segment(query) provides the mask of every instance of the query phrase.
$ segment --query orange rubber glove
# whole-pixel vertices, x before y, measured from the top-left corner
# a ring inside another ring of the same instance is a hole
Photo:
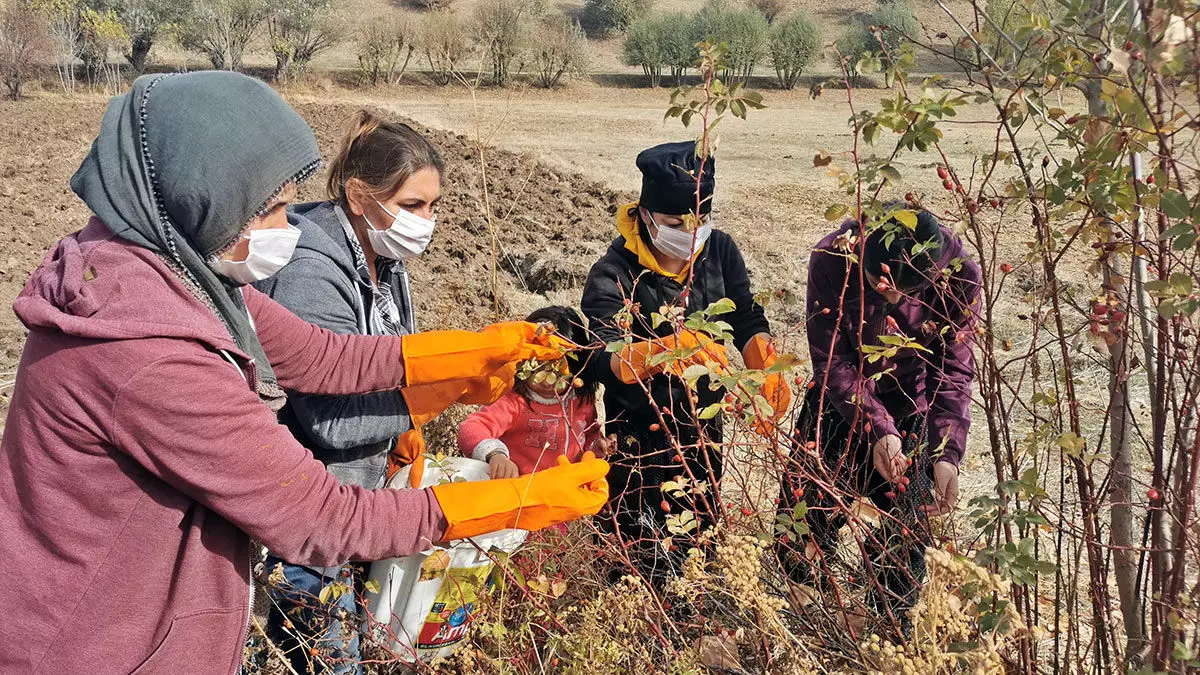
[[[626,384],[631,384],[665,370],[680,377],[687,367],[697,364],[723,369],[728,367],[728,362],[724,347],[705,334],[685,329],[678,334],[629,344],[619,353],[618,378]],[[693,353],[676,360],[650,366],[650,359],[663,353],[678,350],[697,350]]]
[[[421,428],[416,427],[400,435],[397,439],[395,448],[389,453],[386,477],[388,481],[405,466],[412,466],[409,479],[410,487],[419,487],[423,475],[424,467],[423,457],[426,449],[426,444]]]
[[[535,531],[597,513],[608,500],[608,485],[605,479],[609,464],[587,451],[578,463],[572,463],[564,456],[559,457],[557,466],[517,478],[449,483],[431,487],[448,523],[444,541],[450,541],[511,528],[518,528]]]
[[[403,388],[401,392],[406,402],[413,428],[398,437],[396,446],[390,454],[387,475],[389,481],[403,466],[414,465],[410,475],[410,485],[416,489],[420,484],[424,468],[423,456],[426,448],[422,427],[454,403],[487,405],[493,403],[513,388],[516,364],[506,364],[489,375],[463,380],[455,380]]]
[[[759,392],[772,407],[772,420],[777,421],[786,413],[791,403],[791,394],[784,373],[774,373],[767,376]],[[743,357],[748,369],[765,370],[777,362],[777,352],[773,342],[761,334],[754,336],[744,349]],[[773,435],[774,425],[764,425],[757,431],[764,435]]]
[[[507,363],[491,373],[476,377],[405,387],[401,391],[406,403],[414,427],[420,428],[442,413],[454,403],[473,404],[492,404],[513,387],[516,368],[516,363]]]
[[[557,360],[576,346],[541,325],[527,322],[505,322],[491,325],[477,332],[453,330],[415,333],[403,337],[403,355],[406,386],[426,385],[431,383],[478,378],[494,372],[505,365],[531,359],[546,361]]]

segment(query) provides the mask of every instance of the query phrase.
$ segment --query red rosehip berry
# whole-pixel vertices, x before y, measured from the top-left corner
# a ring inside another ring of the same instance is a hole
[[[880,266],[882,273],[886,274],[890,274],[890,266],[886,263],[881,263]]]
[[[916,201],[914,196],[913,193],[909,192],[904,195],[905,200],[909,202],[913,202]]]
[[[937,174],[940,179],[945,180],[948,178],[949,174],[945,167],[939,166],[937,169]]]
[[[663,500],[660,505],[661,510],[665,512],[670,512],[670,505],[667,500]]]
[[[748,507],[743,507],[742,506],[741,511],[744,516],[751,516],[753,513],[752,509]]]
[[[954,183],[948,179],[943,181],[943,186],[945,190],[950,191],[954,191]]]
[[[1145,179],[1146,184],[1153,185],[1155,182],[1155,178],[1153,174],[1149,175]]]
[[[1161,495],[1158,490],[1154,488],[1150,488],[1146,494],[1148,499],[1153,502],[1158,501]]]
[[[1013,266],[1009,263],[1005,262],[1000,265],[1000,269],[1004,274],[1008,274],[1012,272]]]
[[[661,425],[657,423],[653,423],[649,426],[649,430],[653,432],[657,432],[661,429]]]

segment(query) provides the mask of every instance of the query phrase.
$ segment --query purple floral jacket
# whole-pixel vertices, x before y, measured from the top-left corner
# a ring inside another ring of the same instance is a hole
[[[964,454],[970,422],[971,384],[975,374],[973,342],[981,276],[979,264],[968,258],[960,237],[942,227],[946,243],[938,263],[942,278],[891,306],[866,280],[858,263],[849,256],[848,239],[858,227],[852,219],[820,241],[811,253],[806,306],[808,338],[816,386],[823,387],[825,402],[867,435],[871,441],[896,432],[896,420],[917,413],[926,414],[927,441],[936,458],[958,465]],[[920,347],[903,346],[893,354],[882,351],[894,347],[885,342],[919,343]]]

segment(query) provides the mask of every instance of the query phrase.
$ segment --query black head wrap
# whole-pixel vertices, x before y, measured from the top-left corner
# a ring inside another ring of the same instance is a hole
[[[944,245],[944,237],[937,219],[928,211],[918,209],[916,228],[910,229],[894,217],[869,233],[864,244],[864,269],[875,277],[886,277],[894,288],[903,292],[909,292],[921,289],[931,282]],[[887,264],[889,272],[885,274],[882,266]]]
[[[691,214],[696,208],[697,184],[696,176],[700,175],[700,214],[710,213],[715,183],[715,158],[710,155],[703,163],[696,155],[696,144],[692,142],[676,142],[663,144],[642,151],[636,158],[636,165],[642,174],[642,183],[639,205],[650,211],[673,215]]]
[[[111,99],[91,150],[71,180],[71,188],[117,236],[158,253],[178,272],[192,292],[213,308],[239,347],[255,361],[260,396],[272,407],[282,405],[283,395],[246,312],[239,286],[212,271],[208,262],[234,244],[245,227],[288,183],[305,179],[320,167],[316,138],[304,120],[262,81],[236,73],[209,71],[186,74],[142,76],[135,81],[130,92]]]

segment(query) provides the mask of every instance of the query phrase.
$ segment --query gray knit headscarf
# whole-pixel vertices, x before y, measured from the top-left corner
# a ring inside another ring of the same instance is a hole
[[[207,262],[231,247],[248,224],[288,184],[306,179],[320,167],[316,138],[305,121],[262,81],[235,73],[210,71],[185,74],[142,76],[135,81],[129,93],[111,99],[91,150],[71,180],[71,188],[106,226],[118,236],[155,252],[172,266],[198,298],[214,310],[240,348],[254,360],[259,395],[272,409],[283,405],[284,397],[246,312],[240,287],[212,270]]]

